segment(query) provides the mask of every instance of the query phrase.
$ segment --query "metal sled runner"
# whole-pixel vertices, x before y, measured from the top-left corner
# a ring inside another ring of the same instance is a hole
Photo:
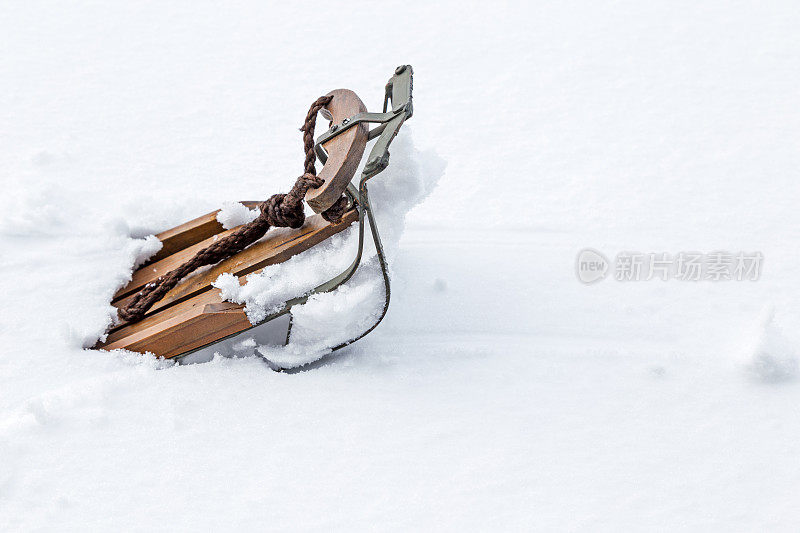
[[[98,344],[95,348],[109,350],[121,348],[186,362],[206,359],[215,349],[234,346],[233,338],[246,331],[257,340],[263,335],[274,335],[276,330],[283,329],[286,343],[291,339],[291,308],[304,303],[314,294],[332,291],[350,279],[361,262],[367,222],[375,245],[385,288],[384,306],[375,323],[359,335],[329,348],[335,351],[364,337],[379,324],[387,312],[390,295],[390,284],[386,261],[369,199],[367,182],[388,167],[390,144],[405,121],[412,116],[412,67],[406,65],[398,67],[386,86],[382,113],[370,113],[356,94],[350,90],[338,89],[328,93],[329,102],[319,111],[331,122],[329,128],[316,139],[312,149],[323,165],[318,177],[324,184],[305,193],[305,200],[317,214],[307,218],[300,228],[272,228],[263,238],[205,270],[196,272],[183,278],[157,301],[136,321],[122,321],[110,329],[104,342]],[[354,222],[358,222],[358,248],[351,265],[341,273],[310,291],[289,300],[277,311],[258,324],[251,324],[244,310],[244,305],[223,301],[218,290],[210,284],[225,272],[240,277],[287,260],[351,226]],[[150,287],[176,268],[220,239],[231,235],[236,229],[224,230],[213,212],[157,235],[163,244],[162,249],[144,265],[133,273],[131,281],[113,296],[112,305],[122,310],[144,289]],[[344,194],[348,201],[339,221],[329,222],[324,215]],[[368,141],[376,138],[356,187],[351,181],[359,165]],[[249,208],[257,207],[260,202],[241,202]],[[379,124],[369,131],[369,123]]]

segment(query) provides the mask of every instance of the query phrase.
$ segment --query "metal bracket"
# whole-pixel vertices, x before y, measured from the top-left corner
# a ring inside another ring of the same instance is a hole
[[[389,155],[388,148],[403,122],[413,115],[413,103],[412,99],[413,83],[413,68],[409,65],[402,65],[395,70],[395,74],[386,84],[384,100],[382,113],[364,112],[344,119],[341,124],[331,124],[330,128],[316,139],[315,150],[318,157],[323,164],[327,161],[327,154],[324,149],[323,144],[346,131],[357,124],[364,123],[374,123],[381,124],[368,132],[368,140],[379,138],[369,156],[363,172],[371,176],[378,174],[388,166]],[[391,111],[387,111],[390,100],[392,107]]]

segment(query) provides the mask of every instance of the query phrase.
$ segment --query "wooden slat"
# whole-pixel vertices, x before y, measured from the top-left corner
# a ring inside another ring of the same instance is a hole
[[[119,289],[112,300],[112,304],[118,304],[117,307],[122,307],[131,299],[132,293],[138,292],[143,286],[155,280],[159,277],[178,267],[193,257],[195,254],[211,244],[217,239],[225,237],[235,231],[235,228],[231,230],[225,230],[195,244],[182,249],[158,261],[151,262],[141,267],[133,273],[131,281],[126,286]]]
[[[244,274],[256,272],[268,265],[281,262],[341,231],[358,219],[357,211],[347,212],[339,224],[326,223],[319,215],[309,217],[303,227],[295,230],[284,228],[270,230],[266,238],[233,257],[216,265],[208,270],[188,277],[152,307],[144,319],[132,324],[122,323],[109,333],[105,342],[99,344],[97,348],[109,350],[123,348],[139,352],[150,352],[162,357],[174,357],[210,343],[231,334],[246,330],[252,326],[243,310],[244,306],[223,301],[219,290],[212,287],[211,283],[223,272],[229,272],[240,277],[240,283],[245,283]],[[118,301],[115,305],[123,306],[131,295]]]
[[[118,333],[119,338],[112,338],[112,333],[106,342],[97,347],[108,350],[123,348],[142,353],[149,352],[162,357],[170,358],[211,343],[219,339],[248,329],[251,325],[241,305],[221,301],[218,291],[208,294],[211,303],[204,303],[189,301],[184,303],[189,305],[167,316],[155,316],[149,323],[144,321],[128,327],[132,330]]]
[[[131,281],[124,287],[118,290],[111,302],[120,307],[126,305],[130,300],[133,294],[149,283],[166,274],[189,260],[197,253],[217,240],[227,236],[236,230],[236,228],[229,230],[223,230],[219,233],[195,244],[187,247],[159,261],[151,262],[141,267],[133,273]],[[296,240],[301,239],[311,232],[319,230],[328,223],[317,214],[307,218],[304,225],[299,231],[288,228],[271,228],[263,241],[258,244],[258,249],[263,251],[272,248],[277,250],[292,244]],[[343,217],[343,222],[351,219],[353,215],[349,213]],[[237,275],[245,274],[249,272],[241,271]],[[265,264],[254,268],[262,268]],[[268,247],[263,243],[269,243]]]
[[[156,236],[163,244],[161,250],[148,260],[147,265],[159,261],[176,252],[210,237],[223,231],[223,227],[215,218],[220,209],[212,212],[158,234]],[[245,200],[242,204],[249,208],[254,208],[262,202]]]
[[[164,324],[177,317],[190,317],[200,313],[207,304],[222,303],[219,289],[213,289],[198,295],[194,298],[176,304],[159,312],[146,317],[138,322],[121,326],[111,331],[104,342],[97,347],[106,349],[106,346],[114,344],[116,348],[119,341],[124,341],[127,337],[135,340],[142,331],[151,330],[150,328]]]
[[[223,273],[230,273],[237,276],[243,276],[273,264],[282,262],[299,253],[306,250],[345,229],[358,218],[357,211],[352,210],[345,214],[339,224],[330,224],[319,215],[308,217],[304,225],[299,229],[281,228],[270,229],[265,238],[232,257],[217,264],[209,269],[188,276],[169,292],[148,311],[148,315],[156,312],[211,288],[211,284]],[[213,240],[209,239],[157,263],[143,267],[134,274],[134,281],[140,287],[181,264],[193,256],[195,252]],[[114,302],[115,307],[120,308],[128,304],[135,294],[125,288],[121,292],[129,295]]]

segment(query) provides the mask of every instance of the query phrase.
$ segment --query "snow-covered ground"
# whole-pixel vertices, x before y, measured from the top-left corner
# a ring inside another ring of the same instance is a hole
[[[800,11],[795,2],[365,2],[119,3],[0,3],[0,330],[0,530],[589,530],[794,531],[800,528],[800,304],[800,228]],[[154,244],[146,236],[232,201],[260,199],[289,187],[303,166],[298,127],[311,100],[335,87],[353,88],[375,110],[394,66],[414,65],[415,114],[393,148],[393,162],[416,158],[413,146],[446,166],[436,189],[408,215],[393,265],[393,299],[387,319],[376,331],[322,367],[295,375],[276,373],[255,357],[176,367],[139,355],[83,350],[108,321],[108,298],[129,272],[131,257]],[[758,281],[615,281],[614,275],[589,286],[576,279],[576,257],[583,248],[595,248],[613,261],[618,253],[744,252],[764,255]]]

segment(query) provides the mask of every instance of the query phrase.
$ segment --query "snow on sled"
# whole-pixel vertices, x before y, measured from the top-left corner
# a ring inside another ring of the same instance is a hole
[[[230,229],[223,228],[216,211],[156,235],[163,245],[160,251],[133,273],[131,281],[113,296],[112,305],[117,308],[118,321],[95,348],[106,350],[123,349],[188,362],[209,360],[221,346],[231,353],[259,344],[275,343],[276,337],[289,344],[292,334],[292,307],[307,303],[310,297],[338,289],[355,274],[362,260],[368,222],[382,276],[383,294],[382,308],[374,313],[370,324],[333,346],[326,347],[327,353],[349,345],[372,331],[384,317],[388,308],[390,290],[386,259],[369,199],[367,182],[388,167],[389,155],[388,148],[404,121],[412,116],[412,67],[405,65],[397,68],[387,84],[382,113],[369,113],[356,93],[345,89],[334,90],[314,102],[302,128],[306,153],[305,171],[288,194],[275,195],[265,202],[241,202],[246,208],[257,208],[260,212],[254,220]],[[246,311],[244,304],[225,300],[217,282],[223,276],[234,276],[238,286],[244,283],[244,276],[258,273],[267,267],[285,262],[351,227],[356,222],[358,234],[357,246],[350,265],[316,286],[287,298],[267,314],[254,320]],[[356,187],[351,181],[360,163],[368,141],[377,139],[369,154]],[[318,111],[330,122],[330,128],[314,141],[313,134]],[[306,218],[303,212],[303,199],[317,214]],[[317,156],[324,165],[317,176],[314,165]],[[370,131],[368,123],[380,124]]]

